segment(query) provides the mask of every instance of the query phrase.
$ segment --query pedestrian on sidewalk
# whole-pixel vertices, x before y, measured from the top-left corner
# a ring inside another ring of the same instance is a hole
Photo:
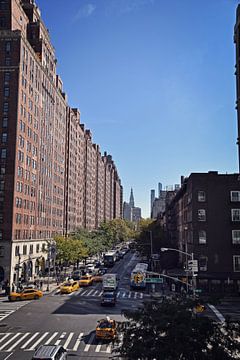
[[[13,281],[12,286],[12,290],[11,288],[12,292],[15,292],[15,283]]]

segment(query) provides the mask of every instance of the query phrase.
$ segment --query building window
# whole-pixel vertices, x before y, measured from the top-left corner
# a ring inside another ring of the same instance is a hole
[[[205,202],[206,200],[206,196],[205,191],[198,191],[198,201],[201,202]]]
[[[27,255],[27,245],[23,245],[23,255]]]
[[[204,230],[199,230],[199,244],[206,244],[206,231]]]
[[[204,209],[199,209],[198,212],[198,221],[206,221],[206,210]]]
[[[9,54],[11,50],[11,43],[10,42],[6,42],[5,46],[5,50],[7,54]]]
[[[2,133],[2,143],[6,143],[7,141],[7,133]]]
[[[4,97],[9,97],[9,92],[10,94],[9,90],[9,87],[4,87]]]
[[[30,245],[29,254],[33,254],[33,245]]]
[[[233,258],[233,271],[236,272],[240,272],[240,256],[238,255],[234,255]]]
[[[19,256],[20,252],[19,251],[19,246],[16,246],[15,249],[15,256]]]
[[[2,126],[3,128],[7,128],[8,124],[8,118],[6,117],[4,117],[2,122]]]
[[[4,77],[4,83],[7,84],[9,83],[10,79],[10,73],[9,72],[5,72]]]
[[[240,244],[240,230],[232,230],[232,243],[235,244]]]
[[[5,60],[5,65],[7,66],[11,66],[11,58],[10,57],[6,57]]]
[[[9,103],[8,102],[4,102],[3,106],[3,110],[4,114],[7,114],[9,109]]]
[[[1,16],[0,19],[0,29],[5,27],[6,25],[6,18],[3,16]]]
[[[231,191],[231,201],[234,202],[239,202],[240,200],[240,191]]]
[[[7,149],[3,149],[5,148],[1,149],[1,159],[6,159],[7,155]]]
[[[240,209],[231,209],[232,222],[233,221],[240,221]]]
[[[200,256],[198,263],[199,265],[199,270],[202,271],[207,271],[207,264],[208,258],[205,256]]]
[[[36,253],[39,253],[40,249],[40,245],[38,243],[36,246]]]
[[[3,240],[3,230],[0,230],[0,240]]]

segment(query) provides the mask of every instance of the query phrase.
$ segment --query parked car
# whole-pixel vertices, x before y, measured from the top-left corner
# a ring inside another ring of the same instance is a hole
[[[27,288],[19,292],[11,292],[8,297],[9,301],[29,300],[36,300],[42,297],[43,296],[43,292],[39,290],[31,288]]]
[[[45,360],[43,359],[50,360],[67,360],[67,352],[62,345],[41,345],[35,352],[32,358],[32,360]]]

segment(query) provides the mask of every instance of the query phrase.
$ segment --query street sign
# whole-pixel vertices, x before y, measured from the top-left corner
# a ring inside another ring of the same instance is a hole
[[[158,283],[163,283],[163,278],[146,278],[146,283],[153,283],[151,284]]]
[[[192,271],[193,272],[198,272],[198,260],[188,260],[188,270]]]

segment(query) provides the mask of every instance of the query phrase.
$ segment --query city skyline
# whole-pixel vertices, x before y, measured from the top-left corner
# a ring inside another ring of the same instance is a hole
[[[135,198],[142,211],[144,217],[149,217],[150,211],[149,192],[160,181],[165,185],[179,183],[181,175],[189,176],[191,172],[204,172],[215,170],[221,173],[238,172],[236,143],[237,133],[235,103],[235,56],[233,38],[233,32],[238,1],[215,0],[197,3],[187,0],[180,2],[156,1],[152,0],[124,1],[85,1],[69,3],[59,0],[46,3],[42,0],[37,1],[42,12],[42,16],[49,29],[52,41],[55,47],[58,61],[58,70],[62,78],[72,106],[80,108],[82,121],[94,132],[94,141],[100,144],[101,150],[112,154],[118,166],[124,190],[124,200],[128,199],[131,186],[134,190]]]

